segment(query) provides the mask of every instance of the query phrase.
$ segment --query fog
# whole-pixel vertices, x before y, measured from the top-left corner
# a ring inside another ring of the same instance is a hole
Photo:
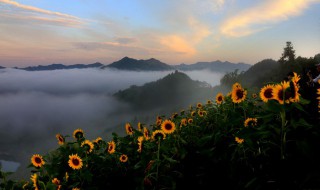
[[[92,69],[80,69],[45,71],[27,71],[9,68],[0,70],[0,160],[13,161],[21,164],[14,177],[25,177],[27,164],[30,164],[30,157],[34,154],[44,154],[58,147],[57,141],[55,136],[58,132],[64,135],[71,135],[74,130],[78,128],[83,129],[87,138],[92,140],[99,136],[105,139],[110,138],[112,132],[114,128],[137,117],[135,111],[131,109],[130,105],[115,100],[111,95],[120,90],[125,89],[133,85],[140,86],[148,82],[155,81],[164,77],[174,71],[156,72],[138,72],[128,71]],[[194,80],[204,81],[213,86],[218,85],[223,73],[213,73],[209,71],[187,71],[186,74]]]

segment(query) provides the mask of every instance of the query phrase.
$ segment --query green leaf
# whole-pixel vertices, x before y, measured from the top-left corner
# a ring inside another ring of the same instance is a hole
[[[178,163],[180,162],[176,160],[169,157],[165,155],[163,155],[164,159],[170,162],[171,163]]]

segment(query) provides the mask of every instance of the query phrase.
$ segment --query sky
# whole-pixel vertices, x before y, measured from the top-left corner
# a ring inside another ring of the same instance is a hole
[[[320,53],[320,0],[199,0],[163,0],[159,1],[141,0],[0,0],[0,66],[9,67],[20,67],[60,63],[68,65],[75,64],[89,64],[97,62],[104,64],[109,64],[126,56],[137,59],[144,59],[155,58],[165,63],[173,65],[184,63],[190,64],[202,61],[213,61],[217,60],[253,64],[268,58],[279,60],[287,41],[291,41],[297,55],[308,58]]]

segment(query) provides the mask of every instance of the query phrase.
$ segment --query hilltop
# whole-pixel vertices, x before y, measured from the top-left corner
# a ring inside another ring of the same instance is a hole
[[[127,57],[125,57],[120,60],[112,63],[108,65],[102,67],[102,69],[107,68],[115,68],[121,70],[125,70],[144,71],[160,71],[171,70],[175,69],[171,66],[158,60],[153,58],[145,60],[139,60]]]
[[[153,82],[147,83],[141,86],[132,85],[129,89],[121,90],[114,94],[117,99],[129,103],[138,109],[151,109],[159,107],[169,107],[172,109],[173,107],[177,109],[183,107],[185,107],[197,101],[206,100],[210,97],[212,97],[212,89],[210,85],[204,82],[196,81],[192,80],[189,76],[182,72],[176,71],[169,74],[163,78]]]

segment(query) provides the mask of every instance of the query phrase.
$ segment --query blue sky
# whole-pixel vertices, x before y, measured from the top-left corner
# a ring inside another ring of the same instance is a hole
[[[20,67],[32,65],[46,65],[54,63],[73,64],[88,64],[96,62],[108,64],[127,56],[137,59],[144,59],[155,58],[168,64],[193,63],[200,61],[212,61],[216,60],[254,64],[264,59],[279,59],[287,41],[291,41],[296,51],[296,55],[309,58],[320,52],[320,0],[194,0],[164,0],[160,1],[144,0],[0,0],[0,65],[8,67]]]

